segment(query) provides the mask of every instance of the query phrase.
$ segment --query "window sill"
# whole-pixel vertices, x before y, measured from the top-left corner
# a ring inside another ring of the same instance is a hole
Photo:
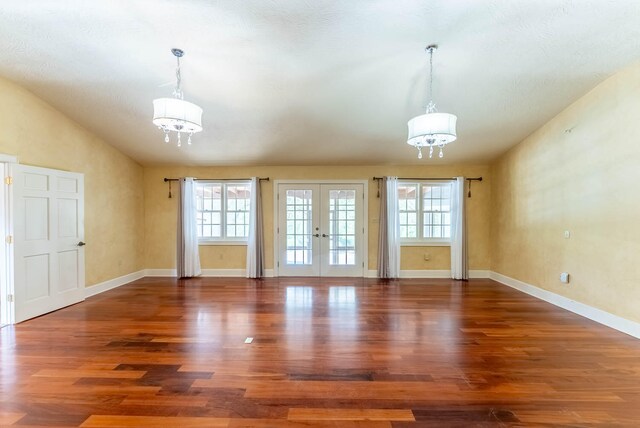
[[[245,241],[228,241],[222,240],[218,241],[208,240],[202,240],[198,242],[199,247],[200,246],[247,246],[247,242]]]
[[[451,246],[451,242],[449,241],[419,241],[415,242],[401,242],[400,245],[401,247],[405,246],[406,247],[432,247]]]

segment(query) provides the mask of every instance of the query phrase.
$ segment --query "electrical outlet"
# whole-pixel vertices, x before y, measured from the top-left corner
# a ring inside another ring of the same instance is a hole
[[[570,279],[570,277],[569,273],[565,272],[564,272],[560,274],[560,281],[563,283],[569,283]]]

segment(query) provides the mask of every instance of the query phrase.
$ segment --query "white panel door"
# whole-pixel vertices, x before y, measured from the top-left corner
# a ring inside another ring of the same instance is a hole
[[[84,183],[82,174],[29,166],[17,165],[14,168],[14,239],[15,245],[14,256],[15,322],[20,322],[84,300]]]
[[[363,217],[363,184],[314,184],[279,184],[278,192],[278,276],[364,276],[363,249],[364,240]]]

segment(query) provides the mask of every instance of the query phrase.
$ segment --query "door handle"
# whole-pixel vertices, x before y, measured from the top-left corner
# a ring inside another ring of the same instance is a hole
[[[329,237],[329,235],[328,234],[324,234],[323,232],[322,237]]]
[[[86,244],[87,243],[81,241],[79,242],[78,242],[77,246],[82,247],[80,246],[85,246]]]
[[[315,234],[314,234],[311,236],[317,237],[321,236],[317,233]]]

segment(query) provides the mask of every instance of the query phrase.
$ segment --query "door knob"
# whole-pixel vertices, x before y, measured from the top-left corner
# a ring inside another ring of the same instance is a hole
[[[81,241],[76,245],[80,247],[82,246],[85,246],[86,244],[86,243]]]

